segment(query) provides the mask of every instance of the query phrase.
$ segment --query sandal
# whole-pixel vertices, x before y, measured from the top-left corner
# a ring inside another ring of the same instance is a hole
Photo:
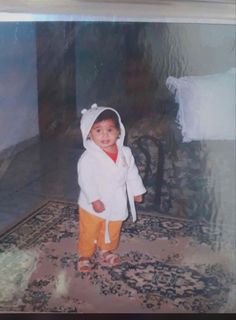
[[[116,254],[115,254],[110,251],[102,251],[101,250],[100,255],[101,262],[106,264],[110,266],[114,266],[117,265],[121,263],[120,257]]]
[[[91,271],[93,267],[93,266],[90,259],[86,257],[80,257],[79,260],[78,264],[78,268],[81,273],[87,273],[91,272]]]

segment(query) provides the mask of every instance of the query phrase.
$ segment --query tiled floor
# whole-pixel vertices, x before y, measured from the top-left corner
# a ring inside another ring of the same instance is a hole
[[[50,199],[56,199],[76,202],[78,195],[77,177],[76,166],[79,157],[82,151],[76,143],[69,139],[65,140],[59,139],[52,139],[37,142],[15,155],[6,171],[0,178],[0,232],[16,222],[33,210]]]

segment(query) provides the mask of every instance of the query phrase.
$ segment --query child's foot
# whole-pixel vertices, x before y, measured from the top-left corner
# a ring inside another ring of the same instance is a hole
[[[80,257],[79,260],[78,264],[78,268],[81,273],[87,273],[91,272],[92,268],[93,268],[93,264],[91,262],[90,258],[86,257]]]
[[[115,254],[110,251],[100,251],[100,256],[101,262],[106,264],[110,266],[114,266],[120,264],[121,262],[120,257],[116,254]]]

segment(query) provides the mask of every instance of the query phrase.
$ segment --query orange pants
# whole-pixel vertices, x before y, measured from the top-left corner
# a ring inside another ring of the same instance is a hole
[[[79,252],[80,256],[87,257],[91,257],[95,251],[97,246],[101,250],[113,250],[117,248],[119,243],[120,237],[120,232],[122,224],[122,221],[109,221],[109,234],[111,243],[105,244],[105,220],[91,214],[84,210],[85,209],[80,208],[79,211],[80,218],[79,219],[79,238],[77,248]]]

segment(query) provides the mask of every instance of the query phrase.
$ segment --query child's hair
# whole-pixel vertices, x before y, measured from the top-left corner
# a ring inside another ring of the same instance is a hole
[[[113,121],[116,128],[116,129],[120,130],[120,125],[119,120],[117,114],[113,111],[108,109],[106,110],[99,114],[99,115],[96,119],[94,123],[95,124],[104,120],[108,120],[111,119]]]

